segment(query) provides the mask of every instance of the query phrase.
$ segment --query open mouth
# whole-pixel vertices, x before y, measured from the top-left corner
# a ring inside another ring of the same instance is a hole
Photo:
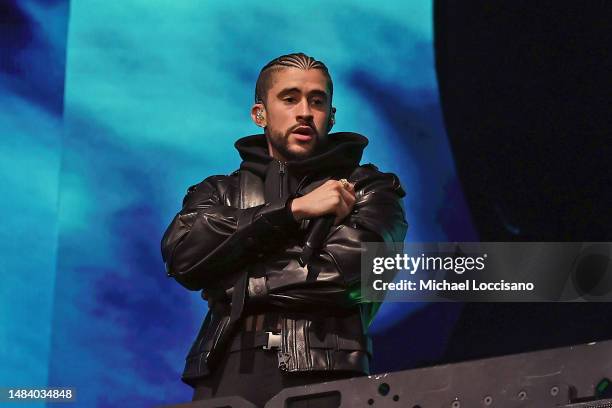
[[[314,131],[311,127],[307,126],[300,126],[292,131],[292,132],[295,136],[295,138],[299,141],[310,141],[314,135]]]
[[[294,133],[302,135],[311,135],[313,134],[313,130],[311,127],[305,126],[301,126],[297,128],[291,133]]]

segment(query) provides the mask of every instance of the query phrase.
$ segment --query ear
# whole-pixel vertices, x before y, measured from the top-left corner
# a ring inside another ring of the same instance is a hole
[[[328,132],[331,130],[335,123],[335,118],[336,108],[332,106],[329,118],[328,127]]]
[[[256,103],[252,106],[250,114],[253,121],[257,126],[264,128],[266,127],[266,115],[265,108],[263,104],[264,103]]]

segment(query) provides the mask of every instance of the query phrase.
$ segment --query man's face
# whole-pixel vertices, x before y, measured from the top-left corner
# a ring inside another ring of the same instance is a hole
[[[304,159],[310,156],[318,149],[326,145],[329,126],[331,103],[330,96],[327,86],[327,79],[324,73],[318,69],[305,70],[297,68],[288,67],[272,74],[272,85],[268,91],[265,106],[265,121],[266,131],[270,153],[274,157],[283,161]]]

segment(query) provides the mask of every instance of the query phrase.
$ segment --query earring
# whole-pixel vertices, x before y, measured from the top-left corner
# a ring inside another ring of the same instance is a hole
[[[264,119],[263,114],[261,109],[259,109],[256,114],[256,117],[258,121],[263,121]]]
[[[335,123],[335,115],[333,112],[330,117],[330,126],[333,126]]]

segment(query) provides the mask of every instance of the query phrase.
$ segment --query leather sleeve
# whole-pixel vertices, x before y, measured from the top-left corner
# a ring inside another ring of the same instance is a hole
[[[197,185],[190,187],[183,201],[183,208],[174,218],[162,238],[161,249],[167,273],[188,289],[195,290],[219,286],[220,281],[239,269],[261,251],[266,251],[268,246],[274,244],[274,239],[269,238],[283,236],[282,231],[298,226],[287,207],[288,201],[273,202],[245,209],[239,209],[223,204],[214,184],[218,178],[210,177]]]
[[[286,274],[281,271],[271,276],[269,297],[285,305],[309,303],[332,306],[344,305],[349,307],[360,302],[359,290],[361,275],[361,242],[404,242],[408,225],[405,219],[402,199],[405,195],[398,178],[394,174],[378,172],[373,166],[360,166],[348,180],[355,183],[356,199],[352,212],[342,224],[334,228],[329,234],[318,256],[313,257],[307,268],[307,277],[299,273]],[[300,268],[296,261],[291,261],[284,269],[295,269]],[[293,281],[287,280],[289,276],[294,277]],[[266,267],[273,269],[273,264]]]
[[[360,278],[361,266],[361,242],[368,242],[404,242],[408,225],[406,221],[402,198],[406,195],[396,174],[379,172],[373,165],[358,167],[349,180],[355,184],[356,199],[352,212],[346,220],[329,235],[321,252],[327,254],[332,258],[339,269],[345,282],[350,283],[358,282]]]

